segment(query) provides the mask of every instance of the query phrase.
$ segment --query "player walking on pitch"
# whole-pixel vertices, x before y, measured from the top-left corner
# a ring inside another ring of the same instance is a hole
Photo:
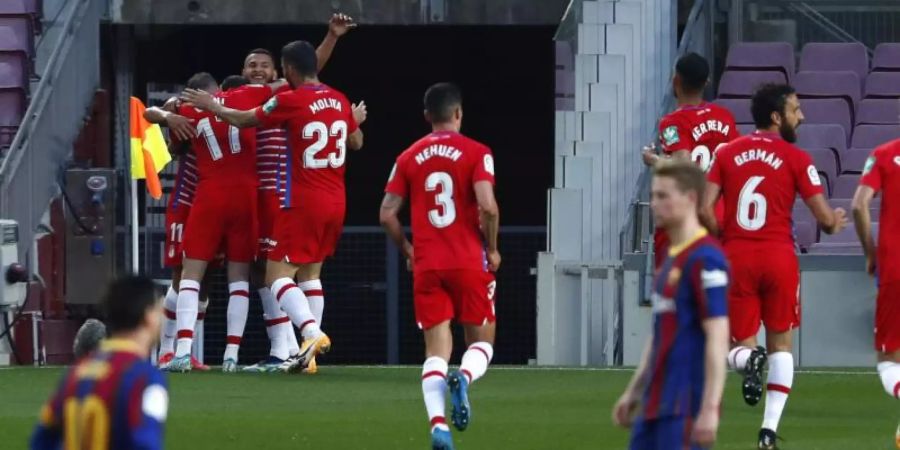
[[[885,391],[895,399],[900,399],[900,244],[894,230],[900,229],[900,211],[896,202],[900,201],[900,140],[894,140],[876,148],[866,162],[861,180],[852,203],[853,214],[857,234],[865,252],[867,273],[876,276],[878,288],[875,323],[875,347],[878,357],[877,369]],[[870,203],[877,192],[882,192],[881,231],[878,238],[877,251],[871,228]],[[900,449],[900,424],[895,435],[896,444]]]
[[[653,303],[653,330],[639,365],[626,390],[613,408],[613,422],[626,428],[632,425],[632,415],[639,404],[641,408],[633,427],[630,450],[652,450],[676,448],[694,449],[709,448],[715,442],[719,421],[719,412],[726,374],[725,359],[728,348],[727,288],[729,275],[725,257],[717,242],[700,224],[698,212],[701,207],[706,183],[703,171],[693,164],[682,162],[665,162],[656,167],[652,184],[651,205],[655,221],[667,230],[672,242],[654,280]]]
[[[276,245],[269,251],[266,279],[281,308],[300,330],[304,340],[296,363],[304,367],[319,354],[329,351],[332,342],[321,330],[302,289],[294,281],[295,277],[300,283],[319,279],[323,261],[334,253],[342,230],[346,206],[344,177],[347,149],[359,150],[363,143],[363,135],[354,116],[355,110],[344,94],[318,82],[316,50],[306,41],[296,41],[286,44],[281,52],[285,76],[294,90],[278,94],[261,107],[248,110],[233,109],[216,102],[208,93],[196,90],[186,90],[184,96],[190,102],[214,113],[233,125],[240,127],[271,127],[282,124],[287,128],[290,153],[286,170],[279,174],[279,182],[286,186],[283,208],[276,218],[273,234]]]
[[[720,195],[724,197],[725,215],[721,236],[734,276],[729,298],[729,317],[734,345],[728,356],[729,367],[744,372],[743,395],[747,404],[754,405],[762,398],[762,371],[767,359],[769,364],[764,418],[758,438],[758,449],[776,449],[776,431],[792,386],[794,370],[792,351],[792,332],[800,324],[799,265],[795,252],[792,228],[792,209],[796,197],[800,195],[825,233],[837,233],[846,226],[845,210],[833,209],[827,203],[818,172],[809,154],[793,145],[803,116],[794,88],[787,85],[767,84],[758,89],[751,100],[751,109],[757,130],[726,145],[719,150],[709,172],[709,184],[704,213],[714,233],[719,226],[714,217],[713,207]],[[761,322],[765,324],[768,358],[756,338]]]
[[[468,387],[485,374],[492,358],[495,329],[494,297],[496,284],[494,274],[501,262],[498,246],[499,210],[494,197],[494,163],[490,148],[459,133],[462,119],[462,98],[459,90],[449,83],[438,83],[425,92],[425,119],[432,124],[433,132],[413,144],[398,157],[388,181],[379,219],[389,236],[402,250],[412,267],[416,321],[424,334],[426,354],[422,375],[422,390],[431,427],[433,449],[452,450],[453,442],[445,418],[445,395],[449,383],[452,405],[452,422],[459,431],[466,430],[471,418],[471,409],[468,398]],[[458,371],[448,374],[448,364],[452,351],[450,321],[455,319],[463,325],[468,346]],[[405,198],[410,201],[413,244],[406,239],[398,215]]]

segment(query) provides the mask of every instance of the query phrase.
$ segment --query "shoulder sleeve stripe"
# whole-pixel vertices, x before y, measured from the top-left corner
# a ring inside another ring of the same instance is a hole
[[[706,289],[724,287],[728,285],[728,276],[726,271],[719,269],[712,270],[701,270],[701,277],[702,287]]]

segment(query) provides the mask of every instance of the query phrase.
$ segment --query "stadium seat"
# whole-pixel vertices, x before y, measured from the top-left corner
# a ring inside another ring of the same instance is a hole
[[[851,199],[853,196],[859,184],[860,175],[840,175],[837,179],[833,187],[832,194],[832,198],[841,199]]]
[[[861,90],[858,76],[854,72],[846,71],[827,72],[823,71],[816,72],[806,71],[797,73],[795,79],[795,87],[800,98],[830,98],[839,97],[846,100],[852,120],[854,118],[857,105],[861,97]]]
[[[895,125],[900,124],[900,102],[896,99],[863,99],[859,104],[856,117],[857,124],[891,124]]]
[[[744,124],[740,123],[738,125],[737,123],[738,130],[741,136],[752,134],[756,129],[756,128],[755,124],[749,123]]]
[[[735,119],[735,122],[739,124],[749,123],[753,123],[752,115],[750,109],[750,99],[728,98],[719,98],[712,102],[727,109],[731,112]]]
[[[28,85],[27,64],[23,55],[17,52],[0,52],[0,88],[20,88],[26,91]]]
[[[18,17],[4,17],[0,16],[0,51],[19,51],[25,53],[30,59],[34,53],[34,36],[29,19]]]
[[[729,49],[726,59],[725,70],[750,70],[754,71],[767,70],[780,71],[790,83],[795,71],[795,56],[793,46],[785,42],[743,42],[732,45]]]
[[[866,47],[860,43],[807,43],[802,49],[800,57],[799,71],[849,71],[857,74],[857,83],[860,89],[865,78],[869,71],[869,60]]]
[[[3,0],[0,4],[0,17],[15,18],[19,18],[26,19],[29,23],[30,31],[41,33],[40,20],[42,6],[38,4],[38,0]]]
[[[866,79],[865,93],[864,98],[900,98],[900,72],[871,72]]]
[[[726,71],[720,80],[718,92],[718,96],[724,98],[750,98],[759,86],[766,83],[785,83],[786,79],[784,73],[777,71]]]
[[[852,130],[852,118],[846,101],[842,99],[832,98],[810,98],[801,101],[801,106],[805,119],[805,124],[835,124],[843,127],[845,143],[849,141],[850,133]],[[798,133],[803,133],[804,125],[798,130]]]
[[[867,159],[871,153],[871,149],[859,148],[851,148],[843,153],[841,156],[841,169],[843,174],[861,174]]]
[[[882,144],[898,138],[900,138],[900,127],[892,125],[858,125],[854,130],[850,148],[862,148],[871,149],[877,147]]]
[[[796,144],[802,148],[827,148],[832,150],[836,155],[840,156],[847,148],[846,133],[842,126],[834,124],[825,124],[803,123],[797,131],[798,138]]]
[[[815,222],[805,221],[794,221],[794,231],[796,243],[798,244],[803,251],[808,250],[812,244],[813,244],[817,241],[818,229]]]
[[[852,214],[852,199],[846,198],[848,199],[830,199],[829,204],[834,208],[842,208],[847,211],[848,215]],[[872,204],[874,205],[870,205],[870,217],[873,222],[878,222],[880,218],[880,204],[876,205]]]
[[[840,171],[840,167],[837,161],[837,154],[828,148],[809,148],[804,150],[812,156],[815,165],[819,173],[823,175],[826,178],[827,186],[833,186]]]
[[[881,43],[876,46],[872,62],[872,71],[900,71],[900,43]]]

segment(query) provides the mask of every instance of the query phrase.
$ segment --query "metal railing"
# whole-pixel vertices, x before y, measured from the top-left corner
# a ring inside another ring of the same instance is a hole
[[[82,118],[90,106],[96,88],[99,82],[99,24],[106,2],[102,0],[71,0],[77,2],[64,20],[63,35],[50,57],[39,84],[33,94],[20,127],[6,156],[0,164],[0,217],[18,221],[20,241],[19,256],[23,258],[43,214],[56,192],[61,175],[61,167],[71,153],[72,145],[82,126]]]

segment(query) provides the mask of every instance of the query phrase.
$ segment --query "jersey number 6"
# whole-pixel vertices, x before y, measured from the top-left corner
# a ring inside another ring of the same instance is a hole
[[[737,220],[740,227],[749,231],[755,231],[760,229],[765,225],[767,212],[767,201],[764,195],[755,191],[764,180],[766,178],[762,176],[753,176],[748,179],[744,185],[740,193],[738,205],[738,213]],[[751,204],[755,210],[752,219],[750,214]]]

